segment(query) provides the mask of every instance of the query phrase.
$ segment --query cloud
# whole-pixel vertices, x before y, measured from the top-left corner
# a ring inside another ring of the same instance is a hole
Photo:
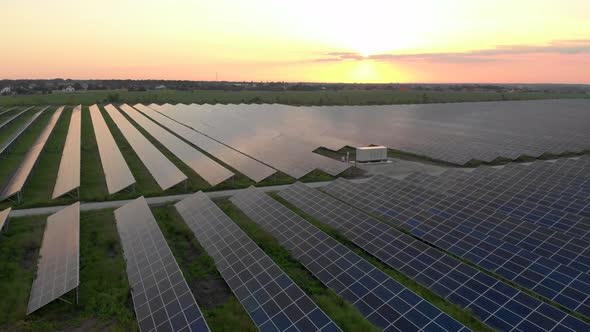
[[[316,62],[333,62],[351,60],[355,60],[395,61],[422,61],[452,63],[471,63],[501,61],[502,56],[533,54],[555,54],[570,55],[590,53],[590,39],[583,39],[581,40],[559,40],[553,41],[545,45],[502,45],[492,48],[461,52],[416,53],[406,54],[377,54],[368,56],[364,56],[358,53],[348,52],[336,52],[324,53],[324,57],[313,60]]]

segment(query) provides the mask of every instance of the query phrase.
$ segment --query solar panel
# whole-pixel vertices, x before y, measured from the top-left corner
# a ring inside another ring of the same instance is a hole
[[[581,271],[588,271],[590,267],[590,242],[580,239],[517,219],[497,211],[492,207],[486,207],[484,202],[480,202],[467,198],[448,196],[436,193],[411,185],[406,185],[396,180],[379,175],[375,180],[370,181],[365,184],[364,194],[357,193],[355,204],[363,204],[376,213],[386,218],[393,218],[387,214],[397,215],[409,208],[420,205],[421,208],[435,213],[438,217],[458,222],[458,227],[478,232],[512,244],[544,257],[549,258]],[[345,184],[353,190],[360,190],[359,186]],[[367,199],[369,193],[381,199]],[[339,181],[339,185],[344,186],[345,181]]]
[[[397,185],[392,185],[389,190],[379,187],[369,190],[372,183],[367,183],[357,187],[357,195],[374,203],[380,201],[378,210],[363,204],[356,204],[360,208],[368,208],[368,212],[376,213],[410,231],[418,237],[497,274],[519,285],[558,303],[569,309],[590,317],[590,276],[586,272],[567,267],[554,260],[543,257],[500,240],[460,226],[461,216],[450,218],[437,207],[429,208],[433,199],[424,194],[421,197],[423,201],[417,203],[412,192],[417,187],[400,185],[403,181],[394,180]],[[341,186],[337,195],[354,194],[354,190]],[[346,201],[355,202],[354,198],[345,198]],[[425,193],[428,191],[419,189],[417,190]],[[379,197],[373,193],[384,194]]]
[[[590,238],[590,218],[584,215],[585,211],[590,205],[587,198],[590,193],[590,178],[586,176],[590,170],[590,165],[582,161],[565,160],[553,163],[543,162],[537,162],[529,166],[510,167],[501,169],[485,168],[485,172],[481,171],[472,173],[447,172],[440,177],[413,176],[410,180],[417,184],[447,195],[455,195],[461,197],[476,198],[476,202],[495,209],[499,212],[579,238]]]
[[[271,330],[282,331],[336,331],[340,330],[334,323],[251,239],[202,192],[199,192],[174,205],[201,244],[213,259],[219,271],[259,329],[263,331]]]
[[[62,106],[55,111],[50,120],[37,139],[33,144],[16,170],[11,176],[0,192],[0,201],[3,201],[17,195],[17,202],[20,202],[23,188],[27,180],[36,164],[39,157],[62,112],[64,107]]]
[[[7,223],[11,208],[8,208],[0,212],[0,232],[2,231],[4,227]]]
[[[234,175],[233,173],[177,137],[160,126],[127,104],[124,104],[119,107],[130,117],[152,136],[177,157],[192,169],[208,183],[212,186],[214,186],[228,179]]]
[[[188,125],[203,134],[231,147],[295,178],[300,178],[316,169],[320,169],[332,175],[337,175],[350,167],[350,165],[312,152],[319,146],[310,144],[294,136],[286,136],[277,128],[268,128],[263,122],[268,113],[263,111],[267,108],[278,109],[280,105],[259,105],[255,106],[241,105],[217,105],[211,106],[191,105],[189,106],[180,106],[167,110],[165,114],[177,121]]]
[[[9,149],[10,147],[26,129],[28,129],[33,122],[50,106],[47,106],[42,109],[31,116],[32,117],[28,120],[19,128],[8,138],[0,145],[0,155]]]
[[[11,111],[17,108],[18,107],[13,107],[6,109],[1,112],[0,111],[0,116],[2,116],[2,115]],[[1,110],[3,108],[1,107],[0,107]]]
[[[58,172],[57,178],[51,199],[54,199],[59,197],[74,190],[79,189],[80,185],[81,149],[81,105],[74,107],[71,115],[68,132],[66,139]]]
[[[498,330],[557,330],[562,329],[577,330],[590,327],[583,322],[469,266],[401,232],[394,229],[346,204],[302,184],[295,184],[280,193],[282,197],[321,221],[337,229],[353,242],[391,267],[399,271],[453,303],[469,309],[485,323]]]
[[[377,268],[287,208],[254,187],[241,191],[230,199],[251,219],[272,235],[321,282],[351,303],[371,322],[382,329],[403,331],[418,330],[436,330],[459,331],[468,330],[464,326]]]
[[[154,105],[147,107],[138,103],[134,107],[157,122],[211,155],[240,172],[255,182],[259,182],[267,178],[277,171],[253,159],[194,130],[161,114],[162,106]]]
[[[36,277],[33,283],[27,309],[27,315],[35,311],[79,286],[79,219],[80,203],[77,202],[48,217],[40,251],[40,258],[38,264]]]
[[[134,307],[140,331],[209,331],[209,328],[177,263],[165,239],[144,198],[140,197],[114,211],[117,228],[123,248],[126,265],[127,275],[131,290]]]
[[[0,129],[1,129],[16,119],[22,115],[26,112],[33,108],[33,106],[32,106],[23,110],[12,116],[2,123],[0,125]]]
[[[89,112],[92,120],[93,128],[99,153],[108,191],[111,195],[131,186],[136,182],[107,125],[101,114],[100,110],[95,104],[89,107]]]
[[[163,190],[168,189],[184,181],[188,178],[169,160],[146,138],[112,105],[108,105],[104,107],[108,113],[139,158],[162,189]]]

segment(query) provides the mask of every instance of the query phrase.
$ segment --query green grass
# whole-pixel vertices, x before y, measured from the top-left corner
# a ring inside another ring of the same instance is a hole
[[[256,327],[244,309],[224,281],[216,268],[213,260],[200,245],[191,231],[172,205],[164,207],[153,208],[152,211],[190,287],[212,331],[257,331]],[[210,282],[214,283],[215,288],[205,295],[198,286]]]
[[[0,275],[0,294],[2,294],[2,301],[0,301],[0,329],[7,324],[14,324],[15,322],[23,319],[26,309],[30,288],[35,275],[36,266],[36,262],[38,258],[38,251],[40,247],[45,224],[45,217],[40,216],[25,218],[12,218],[9,223],[0,236]]]
[[[343,235],[336,229],[319,221],[301,210],[281,197],[276,193],[271,193],[270,196],[293,211],[300,216],[326,233],[339,242],[347,247],[382,271],[437,307],[441,310],[462,323],[466,326],[475,331],[494,331],[483,323],[473,315],[471,311],[449,302],[400,272],[388,266],[375,257],[364,251]]]
[[[109,95],[118,94],[118,102],[133,104],[138,103],[186,103],[210,104],[223,103],[276,103],[292,105],[364,105],[457,102],[544,99],[569,98],[590,98],[588,94],[578,93],[552,93],[530,92],[507,93],[487,92],[420,91],[416,90],[404,91],[379,90],[299,91],[235,91],[181,91],[167,90],[136,92],[130,92],[122,90],[106,90],[102,91],[88,91],[73,93],[64,93],[58,92],[45,95],[28,95],[0,97],[0,105],[10,106],[23,105],[32,105],[65,104],[69,105],[103,103],[109,101]]]
[[[304,266],[292,257],[273,237],[258,226],[252,221],[241,211],[227,199],[217,201],[218,206],[235,222],[243,229],[250,238],[254,240],[269,257],[285,272],[290,276],[297,285],[309,295],[320,308],[333,319],[335,323],[345,331],[378,331],[378,329],[370,323],[349,303],[340,298],[335,292],[325,287],[322,283],[306,270]]]
[[[134,316],[122,253],[118,238],[112,210],[81,212],[80,225],[80,273],[79,304],[75,305],[57,300],[40,309],[29,316],[25,316],[26,307],[30,290],[34,277],[46,216],[40,216],[12,219],[7,233],[3,236],[0,254],[3,264],[0,265],[0,289],[4,297],[0,303],[2,311],[0,315],[0,329],[29,330],[39,331],[58,330],[73,327],[80,327],[85,330],[89,329],[119,331],[137,331],[137,324]],[[73,300],[73,291],[63,297],[69,300]]]
[[[83,107],[81,115],[81,184],[80,195],[82,200],[89,201],[93,201],[106,200],[108,196],[108,191],[98,148],[90,114],[88,107]]]
[[[51,135],[48,140],[44,149],[40,156],[37,164],[24,188],[23,201],[20,208],[43,205],[43,203],[51,201],[52,204],[65,204],[75,201],[72,197],[67,196],[52,201],[51,198],[56,181],[59,167],[66,138],[68,132],[71,114],[71,108],[66,108],[62,113]]]

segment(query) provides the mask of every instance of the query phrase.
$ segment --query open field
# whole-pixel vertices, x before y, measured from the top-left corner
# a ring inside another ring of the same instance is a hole
[[[82,104],[86,105],[106,103],[126,103],[130,104],[141,103],[145,104],[156,103],[160,104],[167,103],[227,104],[232,103],[274,103],[290,105],[370,105],[463,102],[513,100],[524,100],[570,98],[590,98],[588,94],[543,93],[521,92],[510,93],[480,92],[393,91],[383,90],[301,91],[274,92],[270,91],[240,91],[236,92],[224,91],[175,91],[171,90],[136,92],[131,92],[123,90],[102,90],[71,93],[56,92],[48,95],[6,96],[0,98],[0,105],[8,106],[27,105],[75,105]]]

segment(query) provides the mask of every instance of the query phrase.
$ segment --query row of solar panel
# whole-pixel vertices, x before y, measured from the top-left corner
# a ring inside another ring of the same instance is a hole
[[[149,120],[124,104],[125,111],[137,121],[177,156],[204,177],[211,185],[215,185],[233,176],[231,172]],[[135,181],[97,107],[92,105],[90,112],[109,193],[112,194],[133,185]],[[113,107],[109,105],[106,109],[127,138],[136,147],[136,151],[150,170],[162,188],[166,189],[187,178],[146,139]],[[76,106],[72,113],[54,190],[52,195],[53,199],[78,190],[80,185],[81,106]],[[46,143],[63,111],[64,107],[60,107],[53,113],[51,118],[19,166],[3,184],[0,193],[0,200],[15,199],[20,202],[23,189]],[[16,140],[48,107],[45,107],[14,131],[12,135],[4,141],[0,147],[0,154],[6,151]],[[31,107],[18,112],[0,125],[3,126],[33,108]]]
[[[192,122],[170,118],[172,105],[153,105],[149,107],[139,104],[134,107],[124,104],[119,108],[141,128],[212,186],[216,185],[233,177],[234,173],[184,141],[185,140],[246,175],[256,182],[262,181],[277,171],[243,153],[250,151],[225,144],[203,133],[188,127]],[[104,108],[116,126],[163,191],[187,180],[187,176],[177,167],[113,105],[108,105]],[[109,195],[134,185],[135,180],[112,135],[98,107],[94,104],[89,110]],[[80,176],[81,105],[73,109],[52,199],[74,192],[79,194]],[[348,168],[346,164],[315,154],[300,147],[293,147],[292,152],[283,155],[294,156],[297,151],[310,153],[309,157],[284,160],[280,163],[274,163],[272,157],[277,153],[258,155],[259,159],[273,164],[276,168],[298,178],[317,168],[322,168],[335,175]],[[0,201],[15,197],[20,201],[23,188],[46,142],[62,112],[64,107],[60,107],[56,112],[35,145],[21,166],[5,184],[0,196]],[[38,113],[9,139],[3,144],[1,154],[45,109]],[[2,126],[29,110],[25,109],[8,119]],[[293,165],[298,171],[289,171],[288,165]],[[296,166],[307,159],[305,167]],[[159,112],[167,108],[166,116]],[[281,138],[273,138],[274,142]]]
[[[372,210],[385,214],[387,219],[409,230],[415,235],[466,259],[470,260],[522,286],[553,300],[570,309],[590,316],[588,292],[590,288],[590,276],[585,273],[587,270],[580,271],[569,267],[563,266],[557,261],[540,256],[527,250],[492,237],[476,233],[459,225],[466,217],[459,215],[449,218],[447,212],[443,212],[440,205],[447,205],[443,197],[437,200],[436,195],[428,196],[428,190],[402,184],[396,180],[383,179],[380,183],[370,181],[361,189],[356,188],[356,194],[373,201],[369,206]],[[353,194],[351,188],[337,188],[340,195]],[[416,201],[414,197],[416,192],[420,193],[421,202]],[[379,201],[375,193],[388,198]],[[346,200],[356,200],[353,195]]]
[[[356,204],[360,195],[369,200],[374,199],[367,192],[358,191],[359,195],[353,198],[346,195],[349,191],[347,187],[335,183],[328,185],[326,191],[344,201],[340,201],[323,193],[300,184],[293,185],[279,194],[284,198],[313,217],[337,229],[354,243],[393,268],[405,274],[449,301],[472,310],[474,314],[487,324],[499,330],[545,330],[562,329],[578,331],[588,328],[585,323],[501,281],[458,260],[454,259],[440,251],[377,220],[351,206],[366,209],[364,205]]]
[[[180,122],[189,123],[195,129],[251,155],[266,161],[288,174],[297,174],[308,167],[307,162],[313,156],[308,153],[321,145],[337,151],[344,146],[359,146],[371,144],[384,145],[394,149],[459,164],[475,160],[490,162],[500,157],[516,159],[524,155],[538,157],[545,153],[557,154],[587,150],[590,146],[588,134],[590,119],[587,111],[588,101],[579,100],[531,101],[414,105],[360,106],[293,107],[284,105],[163,105],[162,112]],[[280,151],[297,150],[298,160],[289,161],[289,157]],[[333,169],[330,164],[317,161],[328,170]],[[554,108],[564,112],[560,117],[556,118]],[[540,137],[539,132],[547,133]]]
[[[392,267],[411,277],[450,301],[469,308],[487,324],[501,330],[561,329],[574,331],[589,328],[583,322],[525,294],[397,231],[337,200],[301,184],[295,184],[279,194],[319,220],[339,230],[356,244]],[[374,324],[387,330],[464,330],[463,326],[346,248],[281,204],[253,187],[233,196],[232,201],[265,230],[272,234],[323,283],[350,302]],[[338,330],[337,326],[247,237],[245,233],[202,193],[198,193],[175,205],[199,241],[214,259],[218,268],[255,323],[263,330]],[[144,200],[140,198],[114,212],[123,246],[138,322],[142,331],[165,327],[177,330],[190,326],[206,329],[206,324],[159,229]],[[78,280],[72,277],[53,281],[58,270],[72,271],[72,250],[59,252],[65,246],[46,245],[45,235],[42,250],[48,250],[47,259],[62,257],[49,265],[50,269],[40,267],[39,271],[47,271],[31,297],[30,312],[72,289],[58,286],[65,280]],[[43,285],[52,285],[51,290],[43,289]],[[337,184],[330,192],[341,190]],[[67,230],[60,230],[58,234],[68,234]]]

